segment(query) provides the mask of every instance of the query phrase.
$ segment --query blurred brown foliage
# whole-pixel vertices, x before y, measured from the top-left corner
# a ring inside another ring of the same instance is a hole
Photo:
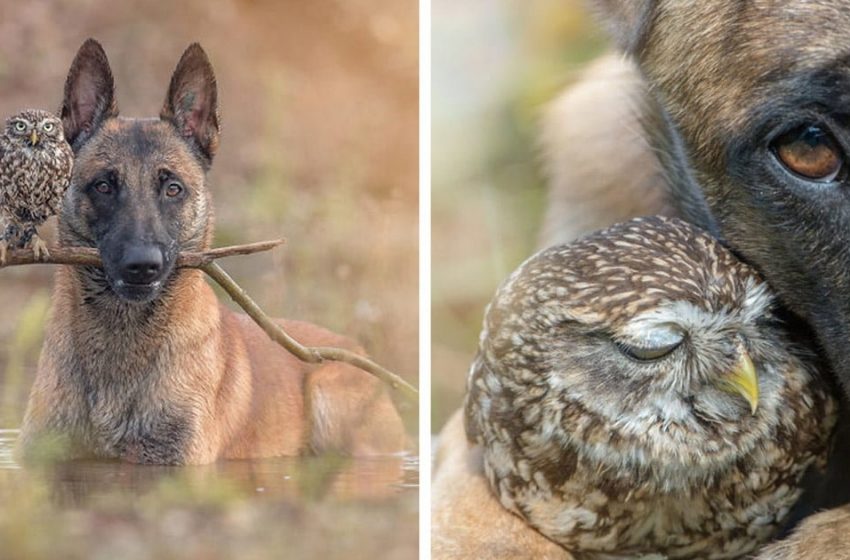
[[[119,108],[125,116],[153,116],[159,113],[171,72],[187,44],[198,40],[209,54],[217,73],[223,128],[222,144],[209,179],[217,206],[217,245],[286,236],[289,244],[272,255],[229,260],[222,264],[270,314],[312,321],[359,339],[379,362],[417,383],[418,349],[418,6],[415,0],[324,0],[318,1],[230,0],[212,1],[2,0],[0,4],[0,117],[24,107],[58,108],[66,74],[76,49],[90,35],[103,43],[115,74]],[[52,277],[46,268],[26,267],[0,272],[0,382],[12,362],[19,381],[5,388],[0,416],[9,428],[19,419],[35,366],[39,344],[33,344],[33,314],[44,316],[43,296],[48,293]],[[14,340],[27,340],[27,348],[18,348]]]

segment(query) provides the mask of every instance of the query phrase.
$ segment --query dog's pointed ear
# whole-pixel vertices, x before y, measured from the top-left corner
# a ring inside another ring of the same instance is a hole
[[[657,10],[657,0],[594,0],[593,4],[602,19],[606,23],[610,33],[621,49],[627,53],[640,57],[640,52],[650,32]]]
[[[212,66],[206,54],[198,43],[189,46],[182,56],[173,75],[163,108],[159,116],[164,120],[171,122],[183,137],[197,148],[204,162],[209,166],[218,146],[220,130],[217,97],[217,86]]]
[[[59,112],[63,125],[66,138],[76,152],[79,147],[104,120],[118,115],[118,109],[115,100],[114,81],[106,54],[99,42],[90,38],[83,43],[73,61],[66,80],[63,102]]]

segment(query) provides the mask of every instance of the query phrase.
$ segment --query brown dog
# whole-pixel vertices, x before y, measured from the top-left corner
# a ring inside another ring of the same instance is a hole
[[[341,362],[309,367],[271,341],[252,321],[221,306],[199,271],[174,268],[178,252],[209,249],[213,232],[211,198],[204,179],[220,140],[216,83],[211,65],[199,45],[189,46],[174,72],[160,119],[119,118],[111,72],[105,53],[97,41],[89,40],[80,48],[68,74],[61,114],[67,137],[75,152],[74,172],[60,218],[60,241],[63,246],[97,247],[104,268],[59,267],[41,360],[22,428],[21,450],[24,457],[35,454],[44,440],[62,439],[70,457],[115,458],[133,462],[179,464],[212,462],[217,459],[289,455],[330,450],[359,455],[400,451],[406,440],[401,420],[378,380]],[[300,343],[359,349],[352,341],[313,325],[287,321],[283,325]]]

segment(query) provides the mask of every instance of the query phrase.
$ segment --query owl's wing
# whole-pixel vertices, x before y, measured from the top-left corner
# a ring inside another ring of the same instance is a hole
[[[484,378],[493,375],[479,351],[472,364],[467,381],[467,393],[464,403],[464,423],[466,432],[470,442],[483,443],[483,423],[488,412],[481,408],[482,398],[489,398],[489,394],[485,397],[482,393],[487,393],[487,387]]]

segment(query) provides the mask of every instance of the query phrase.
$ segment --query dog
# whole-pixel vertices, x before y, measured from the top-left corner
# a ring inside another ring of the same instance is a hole
[[[75,155],[73,175],[59,218],[59,243],[65,247],[93,247],[99,251],[104,267],[58,267],[41,358],[22,426],[18,451],[25,460],[39,456],[47,444],[61,446],[63,459],[92,458],[161,464],[201,464],[223,459],[253,458],[332,451],[356,456],[403,451],[406,441],[402,420],[380,382],[368,374],[344,363],[304,364],[268,338],[250,319],[221,306],[199,270],[175,268],[178,253],[210,249],[213,235],[213,207],[205,177],[218,147],[220,131],[216,82],[212,67],[203,49],[195,43],[186,50],[174,71],[159,118],[140,119],[119,117],[110,65],[102,46],[91,38],[80,47],[68,74],[61,111],[64,130]],[[334,346],[363,353],[355,342],[311,324],[282,320],[281,325],[303,345]]]
[[[620,49],[594,63],[579,81],[553,103],[543,116],[541,141],[542,165],[550,180],[549,199],[540,242],[542,246],[573,240],[584,233],[639,215],[662,214],[681,217],[713,233],[745,261],[757,268],[777,291],[792,320],[813,337],[846,400],[850,393],[850,262],[850,198],[846,195],[850,141],[847,86],[850,81],[850,2],[846,0],[760,2],[732,0],[699,3],[674,0],[594,0],[595,5]],[[825,476],[814,477],[796,518],[826,507],[837,508],[808,518],[790,538],[763,552],[763,558],[847,558],[846,539],[835,539],[836,532],[850,533],[850,491],[850,443],[846,419],[835,438],[836,451]],[[447,472],[435,476],[457,480],[473,475],[447,463]],[[461,451],[471,457],[475,449]],[[457,505],[467,498],[458,494]]]

